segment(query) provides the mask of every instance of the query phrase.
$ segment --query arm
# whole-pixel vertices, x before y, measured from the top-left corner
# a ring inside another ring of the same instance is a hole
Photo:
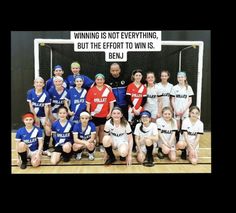
[[[86,103],[86,111],[91,112],[90,110],[91,108],[91,104],[87,102]]]
[[[189,110],[189,108],[192,103],[192,97],[188,97],[188,101],[186,106],[183,111],[183,115],[188,108]]]
[[[188,139],[188,135],[187,131],[184,131],[183,133],[185,141],[187,144],[187,146],[194,150],[194,148],[191,144]]]
[[[129,147],[127,159],[126,158],[127,165],[131,165],[132,163],[132,155],[133,141],[133,137],[131,132],[129,135],[128,133],[128,141]]]
[[[44,142],[43,139],[38,139],[38,154],[41,155],[43,151],[43,146]]]
[[[66,98],[64,101],[64,105],[68,110],[68,114],[71,116],[75,115],[73,114],[75,113],[71,111],[69,106],[69,102]]]
[[[107,116],[106,115],[106,119],[109,119],[111,115],[112,110],[114,106],[114,102],[110,102],[109,105],[109,112]]]
[[[162,96],[159,96],[157,99],[158,105],[157,118],[160,118],[162,113],[163,101]]]
[[[159,130],[159,136],[162,141],[166,146],[170,148],[170,147],[167,140],[166,140],[164,136],[161,132],[161,130]]]

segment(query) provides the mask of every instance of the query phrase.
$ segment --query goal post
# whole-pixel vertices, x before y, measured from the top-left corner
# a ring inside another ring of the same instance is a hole
[[[161,43],[162,46],[182,46],[187,47],[182,49],[183,50],[188,48],[189,47],[198,47],[197,71],[197,76],[196,95],[196,104],[200,109],[201,107],[202,86],[203,65],[203,60],[204,42],[202,41],[168,41],[162,40]],[[50,49],[50,44],[62,44],[60,45],[67,44],[74,44],[74,40],[68,39],[46,39],[36,38],[38,39],[34,39],[34,76],[35,78],[39,76],[40,76],[40,63],[39,50],[40,46],[45,46],[49,48],[50,52],[50,76],[52,76],[53,68],[53,52],[51,47]],[[182,59],[181,55],[182,55],[180,51],[179,58],[179,69],[181,69]]]

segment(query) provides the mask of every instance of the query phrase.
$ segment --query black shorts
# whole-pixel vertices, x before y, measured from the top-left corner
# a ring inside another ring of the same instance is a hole
[[[63,151],[63,147],[60,145],[59,145],[54,148],[54,152],[57,152],[62,153]]]
[[[96,127],[101,125],[105,125],[106,121],[107,121],[106,117],[100,117],[102,118],[98,117],[92,117],[92,121],[93,121]]]

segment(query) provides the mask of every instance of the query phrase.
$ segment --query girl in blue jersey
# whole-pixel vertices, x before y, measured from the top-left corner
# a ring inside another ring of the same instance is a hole
[[[55,141],[55,149],[51,157],[51,163],[55,165],[56,164],[60,161],[60,158],[62,154],[63,160],[64,162],[68,162],[70,159],[72,147],[73,140],[72,139],[72,132],[73,124],[72,122],[67,120],[68,113],[68,109],[64,106],[60,106],[58,110],[58,115],[59,119],[55,121],[52,125],[52,134]]]
[[[49,95],[47,91],[43,89],[44,85],[44,79],[40,77],[36,77],[34,81],[34,87],[36,88],[30,89],[27,93],[27,101],[29,104],[30,111],[34,114],[35,125],[39,127],[40,127],[40,123],[43,127],[45,132],[43,149],[43,153],[49,156],[52,154],[48,151],[51,134],[51,124],[49,120],[50,109],[49,105],[51,104]]]
[[[25,126],[19,129],[16,133],[16,139],[15,137],[16,145],[16,150],[20,156],[21,162],[20,168],[24,170],[27,166],[27,158],[30,158],[32,166],[35,167],[39,166],[41,162],[41,158],[43,146],[43,135],[42,130],[38,127],[34,126],[34,117],[33,113],[30,112],[23,115],[22,119],[25,125]]]
[[[77,62],[73,62],[71,65],[71,70],[73,74],[74,75],[69,75],[67,78],[68,85],[68,89],[70,89],[74,87],[75,87],[75,78],[78,76],[82,76],[84,79],[83,89],[84,88],[88,90],[92,85],[93,85],[94,81],[88,77],[84,75],[82,75],[80,74],[80,70],[81,68],[79,63]]]
[[[54,77],[51,78],[46,81],[46,88],[45,88],[48,92],[51,88],[55,87],[54,82],[54,78],[58,76],[62,77],[62,76],[64,72],[61,66],[60,65],[56,65],[54,68]],[[65,81],[67,80],[63,80],[62,86],[65,88],[67,88],[67,84],[69,84]]]
[[[83,88],[82,87],[84,82],[84,78],[81,76],[77,76],[75,79],[75,83],[76,87],[70,89],[68,92],[64,102],[65,106],[68,108],[68,112],[71,117],[70,120],[75,123],[78,123],[79,121],[80,114],[81,112],[86,110],[86,100],[87,90]]]
[[[80,114],[80,122],[74,125],[73,130],[73,137],[74,139],[73,150],[76,154],[76,159],[79,160],[82,158],[82,153],[84,149],[87,149],[88,153],[88,156],[89,160],[94,160],[95,144],[96,132],[96,128],[95,124],[91,121],[90,120],[91,117],[89,113],[85,111],[81,113]]]
[[[59,107],[64,105],[64,101],[67,94],[67,89],[66,89],[62,86],[63,82],[63,78],[59,76],[55,76],[53,80],[55,87],[53,87],[48,91],[50,98],[51,102],[50,113],[50,118],[51,122],[54,122],[57,118],[58,120],[58,116],[57,112]]]

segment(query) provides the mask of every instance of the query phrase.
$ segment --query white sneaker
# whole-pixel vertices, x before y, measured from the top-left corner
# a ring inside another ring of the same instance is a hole
[[[103,145],[100,145],[100,152],[104,153],[105,151],[105,149]]]
[[[95,159],[94,154],[95,153],[88,153],[88,157],[90,161],[91,159],[91,161]]]
[[[80,160],[82,157],[82,151],[81,153],[77,153],[76,160]]]
[[[52,154],[51,153],[49,150],[45,150],[45,152],[44,150],[42,154],[44,155],[48,155],[46,156],[51,157]]]

